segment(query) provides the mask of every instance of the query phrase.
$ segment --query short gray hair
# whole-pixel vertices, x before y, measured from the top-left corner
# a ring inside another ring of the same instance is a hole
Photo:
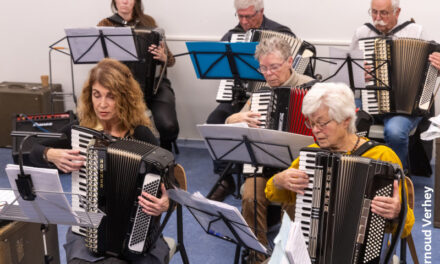
[[[270,37],[272,38],[265,39],[260,42],[259,43],[256,48],[255,55],[254,54],[255,59],[259,60],[261,56],[267,55],[267,54],[275,52],[279,52],[281,56],[286,61],[291,54],[291,48],[288,42],[284,39],[277,37]]]
[[[396,11],[399,7],[400,9],[400,0],[393,0],[391,1],[392,5],[393,11]]]
[[[259,11],[264,8],[264,4],[263,0],[234,0],[234,5],[236,10],[249,8],[250,6],[254,6],[255,11]]]
[[[345,83],[316,83],[309,91],[306,95],[303,100],[302,112],[306,117],[310,117],[314,113],[321,107],[328,107],[328,113],[329,117],[339,123],[340,123],[348,118],[351,118],[348,128],[348,132],[355,133],[356,105],[355,107],[354,95],[351,89]]]

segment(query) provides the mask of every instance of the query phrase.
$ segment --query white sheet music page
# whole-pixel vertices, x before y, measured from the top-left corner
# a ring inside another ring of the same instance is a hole
[[[69,203],[64,194],[57,170],[55,169],[50,169],[30,167],[25,166],[24,170],[26,174],[30,174],[37,197],[36,197],[34,201],[25,201],[20,197],[15,181],[20,173],[18,165],[12,164],[8,164],[5,169],[8,176],[11,187],[18,198],[18,201],[22,211],[27,217],[34,220],[33,222],[48,223],[46,222],[52,223],[70,225],[78,222],[76,219],[75,214],[72,210]]]
[[[246,246],[261,252],[267,252],[267,250],[257,239],[237,208],[228,204],[207,199],[199,193],[192,194],[180,189],[168,190],[169,197],[180,204],[188,208],[203,228],[209,233],[216,236],[228,238],[234,240],[236,239],[230,230],[223,221],[219,217],[220,211],[231,224],[234,230]]]
[[[241,163],[251,163],[251,158],[248,150],[243,141],[245,135],[251,143],[251,147],[256,159],[257,164],[281,168],[287,168],[291,163],[299,154],[300,149],[314,143],[313,137],[280,131],[257,128],[250,128],[241,126],[203,124],[205,125],[197,125],[199,132],[203,137],[213,159],[219,159]]]
[[[122,61],[137,61],[138,59],[137,51],[135,45],[134,39],[132,31],[130,27],[101,27],[99,28],[105,36],[105,42],[107,49],[109,57]]]
[[[104,54],[103,50],[102,45],[99,39],[99,32],[98,28],[94,27],[88,28],[69,28],[65,29],[66,37],[67,35],[71,55],[75,63],[95,63],[99,61],[104,58]]]
[[[288,242],[285,248],[285,253],[291,264],[311,264],[310,258],[305,241],[304,237],[301,231],[301,225],[297,222],[293,222],[289,234]]]

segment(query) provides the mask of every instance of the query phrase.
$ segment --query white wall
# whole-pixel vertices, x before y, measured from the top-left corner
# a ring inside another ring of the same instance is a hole
[[[101,19],[110,15],[110,0],[23,0],[21,1],[3,1],[0,11],[0,34],[1,38],[0,55],[0,81],[14,81],[39,82],[40,75],[49,73],[48,53],[50,45],[64,36],[64,28],[93,26]],[[310,0],[306,1],[290,0],[265,0],[265,13],[268,17],[288,26],[301,38],[317,45],[319,56],[327,56],[329,46],[346,47],[349,43],[356,27],[369,20],[368,11],[370,0]],[[158,24],[166,30],[169,45],[174,54],[186,52],[185,41],[202,40],[218,40],[226,31],[237,23],[234,13],[233,0],[189,0],[185,1],[173,0],[144,1],[145,11],[157,20]],[[177,64],[168,72],[177,96],[178,115],[181,128],[180,138],[185,139],[200,138],[194,125],[204,122],[211,111],[216,105],[215,96],[219,81],[197,80],[188,56],[177,58]],[[401,0],[402,10],[400,20],[408,20],[411,16],[420,24],[424,25],[431,38],[440,43],[440,21],[437,14],[440,9],[440,2],[436,0],[423,0],[417,1]],[[53,57],[53,82],[62,83],[65,92],[71,92],[69,57],[54,52]],[[78,94],[91,65],[74,65],[76,94]],[[325,65],[320,65],[319,70],[325,74],[329,71]],[[67,98],[67,108],[72,108],[71,98]],[[62,46],[67,46],[63,41]]]

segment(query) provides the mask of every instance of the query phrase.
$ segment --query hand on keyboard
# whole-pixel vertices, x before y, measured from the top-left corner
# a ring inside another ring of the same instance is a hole
[[[309,181],[308,175],[304,172],[296,169],[290,168],[279,173],[274,176],[273,182],[276,187],[282,189],[286,189],[300,194],[304,194],[304,189],[308,187]]]
[[[259,125],[262,123],[257,119],[262,115],[259,113],[257,113],[250,111],[246,112],[242,112],[236,113],[228,117],[226,121],[227,124],[237,123],[246,122],[250,128],[251,127],[258,128],[258,124]]]
[[[84,165],[85,157],[79,155],[79,150],[64,149],[60,149],[50,148],[47,152],[47,160],[55,165],[59,169],[65,173],[69,173],[70,172],[78,170]]]
[[[373,68],[372,66],[367,64],[368,63],[364,63],[364,67],[366,71],[364,74],[365,82],[368,82],[373,80],[373,78],[371,74],[369,73],[371,73]]]

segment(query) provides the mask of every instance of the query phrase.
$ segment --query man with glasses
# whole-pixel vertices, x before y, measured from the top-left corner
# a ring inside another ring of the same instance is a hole
[[[255,57],[260,63],[259,71],[263,74],[268,86],[273,87],[285,86],[294,87],[313,81],[311,77],[299,74],[294,71],[292,67],[293,59],[290,55],[290,47],[287,41],[281,38],[273,37],[273,38],[262,40],[256,48]],[[257,219],[257,237],[263,245],[268,246],[268,242],[266,234],[268,229],[267,224],[268,209],[269,201],[266,199],[264,191],[267,180],[275,173],[275,169],[263,168],[263,175],[257,175],[256,181]],[[242,197],[242,213],[244,218],[253,230],[255,221],[254,200],[254,177],[249,177],[245,179]],[[251,127],[257,127],[260,123],[259,118],[261,114],[250,111],[250,100],[248,100],[240,112],[230,115],[226,120],[227,124],[245,122]],[[263,254],[257,254],[255,263],[264,260]]]
[[[236,12],[235,14],[239,21],[238,25],[226,33],[221,39],[221,41],[231,41],[232,34],[244,33],[250,29],[262,29],[275,31],[288,34],[295,36],[295,35],[289,28],[269,19],[264,16],[264,5],[263,0],[234,0],[234,4]],[[218,105],[208,117],[207,122],[209,124],[223,124],[228,116],[239,111],[243,107],[244,103],[236,102],[233,104],[229,102],[223,102]],[[219,201],[223,201],[226,196],[234,192],[235,188],[234,180],[231,174],[228,174],[210,197],[207,198]],[[214,162],[214,172],[220,174],[226,166],[226,164],[219,162]]]
[[[229,31],[222,37],[221,41],[230,41],[233,34],[244,33],[250,29],[262,29],[271,30],[288,34],[295,36],[295,34],[287,27],[265,17],[264,14],[264,5],[263,0],[235,0],[234,4],[236,11],[235,16],[239,19],[239,24]]]
[[[352,40],[351,47],[352,50],[359,49],[359,39],[378,36],[387,36],[399,38],[412,38],[428,40],[425,32],[422,26],[414,23],[414,21],[407,21],[399,24],[398,18],[401,10],[399,6],[399,0],[372,0],[370,9],[368,10],[374,24],[368,23],[363,25],[356,30]],[[392,114],[388,114],[383,117],[384,129],[384,137],[386,144],[396,152],[402,162],[404,170],[408,168],[408,153],[409,135],[412,129],[416,128],[423,117],[415,116],[400,115]],[[440,54],[432,54],[429,60],[433,61],[440,60]],[[440,68],[440,62],[438,67]]]

